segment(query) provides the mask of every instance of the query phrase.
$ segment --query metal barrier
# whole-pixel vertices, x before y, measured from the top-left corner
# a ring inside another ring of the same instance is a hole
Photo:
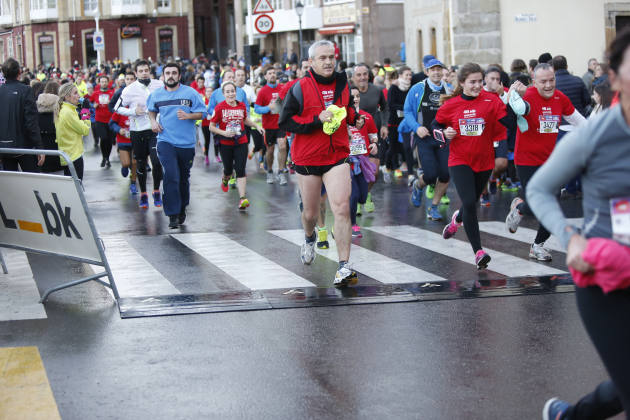
[[[119,300],[119,294],[105,254],[104,245],[98,234],[84,195],[82,182],[78,178],[74,165],[66,153],[55,150],[20,149],[0,148],[0,155],[41,155],[62,157],[68,164],[71,177],[37,173],[0,171],[0,242],[0,246],[48,255],[60,256],[103,267],[105,271],[88,277],[61,284],[46,291],[39,302],[44,303],[51,293],[93,280],[112,289],[115,298]],[[8,269],[0,252],[0,262],[5,273]],[[52,202],[45,202],[48,193],[52,198]],[[77,210],[72,215],[72,209],[82,208],[82,213]],[[109,283],[100,279],[107,276]]]

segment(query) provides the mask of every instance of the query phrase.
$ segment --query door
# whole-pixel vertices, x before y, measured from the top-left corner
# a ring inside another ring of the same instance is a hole
[[[133,62],[138,59],[141,58],[141,54],[140,47],[141,38],[130,38],[128,39],[122,39],[121,43],[122,45],[122,51],[121,58],[124,63],[128,61]]]

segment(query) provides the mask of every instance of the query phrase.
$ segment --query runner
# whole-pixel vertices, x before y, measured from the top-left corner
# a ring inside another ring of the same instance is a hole
[[[136,179],[137,161],[132,158],[132,145],[130,137],[130,122],[128,117],[118,113],[113,113],[109,123],[109,129],[116,134],[116,139],[118,152],[121,164],[121,176],[126,177],[130,174],[130,191],[133,195],[137,194]]]
[[[278,124],[279,113],[282,104],[279,96],[281,87],[277,83],[277,79],[276,70],[271,66],[267,66],[263,68],[262,73],[268,83],[258,91],[255,107],[255,111],[262,116],[262,124],[265,131],[265,142],[267,149],[266,153],[267,171],[267,183],[272,184],[274,181],[274,175],[273,168],[275,145],[278,144],[278,179],[280,185],[287,185],[286,167],[287,153],[287,141],[284,130],[279,129]]]
[[[100,144],[100,148],[102,155],[101,168],[106,167],[109,169],[111,165],[109,158],[115,141],[115,133],[110,130],[108,125],[111,118],[112,114],[109,110],[109,103],[115,92],[109,86],[109,76],[103,75],[98,77],[98,88],[92,94],[89,99],[94,106],[95,110],[95,120],[92,129],[96,142]]]
[[[150,158],[152,166],[153,186],[153,198],[155,207],[162,207],[162,199],[160,191],[160,184],[162,180],[162,168],[157,155],[157,138],[152,129],[147,110],[147,99],[151,93],[163,87],[163,82],[150,78],[151,73],[149,63],[143,59],[135,63],[136,81],[126,86],[114,111],[130,118],[130,135],[134,156],[137,162],[137,174],[141,193],[139,207],[143,209],[148,209],[147,179],[148,159]]]
[[[388,139],[389,147],[386,156],[386,168],[390,174],[393,169],[399,170],[398,154],[404,157],[408,170],[408,186],[412,183],[414,178],[413,171],[414,161],[410,135],[406,132],[399,135],[399,126],[403,119],[404,115],[403,109],[407,95],[411,86],[412,70],[408,67],[404,66],[399,69],[400,76],[396,85],[393,83],[389,89],[387,97],[389,114],[388,127]]]
[[[305,241],[301,249],[301,261],[305,264],[311,264],[315,258],[316,235],[315,228],[319,211],[322,182],[325,186],[334,218],[334,228],[339,259],[339,265],[334,278],[334,286],[344,287],[350,284],[356,284],[358,280],[357,274],[348,264],[350,254],[351,228],[349,215],[350,177],[348,161],[349,151],[347,124],[353,124],[360,130],[363,126],[365,120],[357,115],[351,102],[346,73],[336,73],[335,47],[332,42],[323,40],[313,43],[309,49],[309,60],[311,68],[307,75],[292,87],[284,102],[279,121],[280,128],[296,134],[292,147],[292,154],[298,175],[298,182],[303,202],[302,222],[305,234]],[[345,109],[347,115],[344,119],[340,117]],[[332,104],[339,109],[331,108]]]
[[[221,188],[224,192],[228,192],[228,183],[232,173],[236,172],[236,182],[240,198],[238,208],[243,211],[251,204],[246,196],[246,174],[245,170],[248,153],[248,140],[245,134],[244,126],[252,127],[263,134],[263,129],[259,128],[248,118],[246,104],[236,100],[236,84],[232,82],[224,82],[222,89],[225,100],[218,104],[211,119],[209,128],[217,137],[224,168],[224,173],[221,184]]]
[[[526,195],[527,184],[533,175],[548,158],[555,146],[560,123],[563,118],[572,125],[581,124],[585,119],[574,107],[568,97],[555,88],[555,77],[553,69],[549,64],[544,63],[536,66],[534,70],[534,86],[528,88],[518,80],[510,87],[510,106],[519,117],[519,126],[516,139],[515,161],[517,172],[523,187],[523,195]],[[517,196],[512,202],[509,213],[506,218],[506,225],[511,234],[516,232],[523,215],[534,216],[526,201]],[[550,234],[546,228],[539,224],[538,232],[530,248],[529,257],[542,261],[551,261],[552,255],[544,246],[544,242],[549,238]]]
[[[202,132],[204,139],[204,145],[203,149],[204,157],[204,162],[206,166],[209,166],[209,153],[210,143],[214,143],[213,144],[215,160],[220,163],[218,147],[218,143],[214,141],[213,137],[209,129],[210,121],[210,116],[207,117],[203,119],[201,125]],[[204,102],[207,107],[208,104],[213,91],[212,87],[206,87],[203,97]]]
[[[475,256],[475,263],[478,269],[485,269],[492,258],[482,249],[477,214],[477,202],[486,185],[494,166],[493,141],[505,141],[506,131],[502,123],[506,113],[504,104],[494,95],[483,91],[483,71],[477,63],[467,63],[461,67],[458,73],[458,86],[451,97],[439,109],[431,127],[435,138],[442,137],[450,141],[448,162],[450,175],[462,202],[462,207],[453,214],[451,220],[443,230],[443,239],[448,239],[455,235],[459,227],[463,224]]]
[[[169,228],[174,229],[183,224],[186,218],[186,208],[189,203],[190,194],[189,185],[190,170],[193,163],[197,133],[196,121],[205,118],[206,108],[198,92],[188,86],[180,84],[180,67],[174,63],[167,63],[163,68],[163,72],[165,88],[152,92],[147,101],[147,106],[153,132],[157,133],[157,152],[161,163],[164,169],[164,212],[169,218]],[[159,124],[156,119],[159,113],[160,119]]]
[[[431,59],[424,64],[428,77],[411,88],[404,105],[404,119],[401,123],[398,130],[402,133],[408,133],[412,135],[422,167],[422,172],[413,183],[411,197],[412,205],[420,208],[425,187],[434,186],[431,198],[432,204],[426,208],[427,218],[434,220],[442,220],[438,206],[445,195],[450,178],[448,169],[449,147],[442,139],[435,139],[431,132],[430,128],[440,107],[440,96],[452,93],[442,80],[442,74],[445,67],[438,59]]]

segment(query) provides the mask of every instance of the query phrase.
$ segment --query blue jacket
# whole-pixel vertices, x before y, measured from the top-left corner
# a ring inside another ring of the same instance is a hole
[[[586,108],[591,104],[591,98],[587,89],[582,79],[579,77],[571,75],[567,70],[562,69],[555,72],[556,82],[556,88],[568,97],[575,108],[584,116],[586,116]]]
[[[410,88],[406,98],[403,111],[404,115],[403,121],[399,124],[398,129],[399,133],[411,133],[416,132],[418,128],[422,125],[418,120],[418,113],[420,109],[421,101],[425,91],[426,81],[420,81]],[[450,94],[451,88],[446,84],[442,84],[445,88],[446,94]]]

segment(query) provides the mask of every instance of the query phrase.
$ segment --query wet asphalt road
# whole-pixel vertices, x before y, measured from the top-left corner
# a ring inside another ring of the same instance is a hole
[[[459,418],[539,418],[545,399],[555,396],[574,401],[607,376],[580,323],[572,293],[350,306],[340,306],[122,319],[110,292],[93,282],[53,294],[45,307],[46,319],[0,321],[0,347],[38,346],[60,414],[65,419],[192,419],[401,418],[434,419]],[[198,153],[192,175],[192,200],[184,233],[217,232],[321,288],[331,284],[335,263],[320,257],[312,267],[303,267],[298,260],[298,247],[268,231],[300,229],[294,180],[286,187],[268,185],[250,162],[249,196],[253,205],[244,215],[236,210],[238,195],[219,190],[219,165],[204,166]],[[98,168],[99,158],[88,140],[85,182],[86,196],[101,236],[123,240],[181,293],[193,294],[245,290],[247,279],[236,279],[169,235],[166,216],[152,206],[147,212],[137,210],[137,199],[129,194],[115,157],[109,170]],[[363,229],[365,237],[354,243],[386,257],[455,281],[505,279],[511,276],[493,271],[477,272],[470,264],[433,251],[422,250],[391,237]],[[376,185],[373,196],[378,210],[360,220],[361,227],[407,225],[439,233],[444,223],[426,221],[422,211],[410,206],[404,180],[390,186]],[[82,264],[45,256],[29,255],[29,263],[40,290],[62,279],[77,278],[90,269]],[[526,260],[528,247],[521,242],[483,233],[483,245]],[[481,221],[503,221],[513,194],[498,194],[490,208],[480,209]],[[562,203],[569,217],[581,217],[578,201]],[[555,251],[551,268],[565,270],[562,252]],[[380,285],[378,278],[362,275],[360,285]],[[457,204],[452,190],[449,216]],[[395,283],[409,283],[414,279],[398,278]],[[251,267],[251,278],[257,276],[256,267]],[[535,228],[532,220],[521,226]]]

